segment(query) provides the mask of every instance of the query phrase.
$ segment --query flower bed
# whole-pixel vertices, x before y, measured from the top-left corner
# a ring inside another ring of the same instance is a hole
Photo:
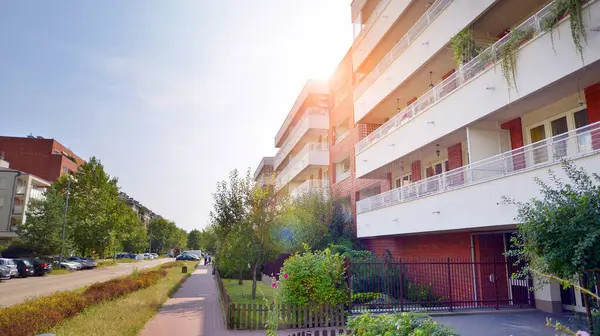
[[[88,307],[106,301],[121,297],[127,294],[155,284],[167,274],[165,269],[181,265],[177,262],[162,264],[159,269],[136,273],[128,277],[119,278],[100,283],[93,284],[82,291],[59,292],[43,297],[31,300],[9,307],[0,309],[0,336],[28,336],[47,331],[66,320],[80,313]]]

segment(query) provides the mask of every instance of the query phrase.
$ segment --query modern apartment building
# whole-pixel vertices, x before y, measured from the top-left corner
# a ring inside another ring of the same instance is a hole
[[[360,180],[389,180],[392,189],[367,197],[359,197],[356,202],[357,234],[372,251],[381,256],[388,249],[396,258],[450,257],[476,261],[503,257],[510,244],[510,236],[516,227],[516,207],[503,202],[503,196],[522,202],[540,194],[533,177],[548,180],[548,169],[553,168],[561,177],[560,160],[566,157],[591,172],[599,172],[600,162],[600,1],[587,1],[583,6],[582,18],[587,39],[579,51],[573,40],[569,16],[556,16],[552,8],[555,2],[547,0],[436,0],[354,0],[351,6],[356,37],[352,47],[352,68],[357,79],[353,89],[354,124],[367,124],[368,135],[358,141],[355,147],[356,177]],[[551,284],[535,292],[536,307],[546,311],[560,311],[563,306],[582,307],[580,295],[562,295],[558,284]],[[512,300],[511,288],[522,285],[509,278],[508,271],[474,273],[475,288],[497,280],[498,292]]]
[[[4,160],[0,160],[0,244],[17,236],[19,225],[26,223],[29,206],[33,200],[43,200],[46,189],[50,186],[50,182],[44,180],[31,174],[27,174],[11,168],[9,163]]]
[[[329,103],[330,107],[329,120],[330,157],[329,178],[331,182],[331,191],[334,196],[346,201],[342,204],[348,205],[347,209],[351,214],[356,215],[356,201],[366,198],[390,189],[392,183],[387,179],[356,179],[355,145],[379,125],[356,123],[354,119],[353,90],[354,78],[352,59],[352,50],[350,50],[338,66],[329,81]]]
[[[257,185],[261,186],[274,185],[274,171],[273,167],[274,159],[273,157],[263,157],[261,161],[255,171],[253,175],[254,180]]]
[[[126,204],[132,208],[139,217],[142,223],[147,227],[151,220],[158,217],[155,213],[143,205],[138,201],[123,192],[120,192],[119,197],[120,199],[124,200]]]
[[[273,160],[273,169],[275,177],[275,188],[277,192],[289,193],[292,198],[310,189],[328,187],[329,150],[328,139],[329,123],[328,86],[327,82],[309,80],[304,87],[280,128],[275,138],[275,147],[279,149]]]
[[[38,176],[44,180],[52,182],[56,180],[63,174],[76,171],[79,165],[83,164],[85,161],[63,145],[53,139],[47,139],[39,136],[35,137],[30,135],[26,137],[18,137],[0,136],[0,157],[10,162],[12,169],[21,171]]]

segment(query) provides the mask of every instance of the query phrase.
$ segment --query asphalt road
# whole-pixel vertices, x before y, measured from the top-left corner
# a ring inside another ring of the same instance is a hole
[[[174,260],[173,258],[165,258],[156,260],[142,261],[135,263],[125,263],[113,266],[95,269],[76,271],[70,274],[58,275],[49,275],[41,277],[18,278],[0,282],[0,306],[10,306],[21,302],[26,299],[49,294],[58,291],[78,289],[96,282],[106,281],[110,279],[130,274],[136,266],[140,270],[156,266]]]

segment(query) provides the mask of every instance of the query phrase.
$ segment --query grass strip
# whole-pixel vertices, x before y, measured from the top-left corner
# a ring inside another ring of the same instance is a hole
[[[158,283],[115,300],[109,301],[90,307],[77,316],[66,321],[61,325],[53,329],[51,333],[62,335],[119,336],[137,335],[163,304],[181,285],[191,274],[195,269],[196,262],[186,262],[188,269],[188,273],[182,275],[180,267],[174,267],[167,269],[167,276],[162,279]]]

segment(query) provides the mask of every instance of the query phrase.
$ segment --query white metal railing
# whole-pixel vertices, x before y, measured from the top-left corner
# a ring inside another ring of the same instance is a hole
[[[296,197],[309,192],[312,190],[319,190],[325,187],[323,180],[314,180],[308,179],[297,187],[298,188],[293,189],[290,194],[291,197]]]
[[[384,10],[389,4],[392,0],[379,0],[379,3],[371,14],[369,18],[362,28],[360,32],[356,37],[353,43],[353,50],[359,44],[361,43],[365,36],[377,20],[380,17]]]
[[[16,215],[21,215],[23,214],[24,206],[22,205],[14,205],[13,208],[13,214]]]
[[[340,142],[350,134],[351,130],[352,129],[348,129],[348,130],[341,134],[342,135],[336,136],[335,143],[336,144],[338,144]]]
[[[276,181],[275,185],[277,190],[281,189],[284,185],[288,183],[290,179],[297,175],[301,171],[308,165],[308,156],[311,151],[328,151],[328,143],[318,143],[310,142],[312,143],[307,143],[299,153],[293,157],[283,171],[276,177]]]
[[[443,80],[414,102],[395,115],[377,129],[356,144],[356,154],[360,153],[377,142],[383,137],[399,128],[418,115],[422,113],[434,104],[440,101],[490,67],[501,58],[501,49],[507,42],[510,37],[509,33],[478,55],[447,78]],[[554,1],[543,8],[516,28],[517,29],[534,29],[538,36],[545,32],[539,27],[541,22],[550,12],[552,7],[556,1]]]
[[[15,193],[19,195],[25,195],[27,191],[27,183],[20,180],[18,180],[15,190]]]
[[[410,45],[453,0],[437,0],[415,23],[401,39],[396,44],[382,59],[370,73],[355,87],[353,92],[355,101],[366,91],[367,87],[371,85]]]
[[[480,183],[536,169],[555,164],[563,159],[571,159],[600,153],[600,121],[586,126],[506,152],[464,166],[435,176],[361,200],[357,204],[357,213],[362,213],[373,210],[452,190],[457,188]]]
[[[31,188],[30,190],[30,194],[29,198],[31,199],[38,200],[43,200],[45,197],[46,188]]]
[[[321,114],[328,115],[328,110],[324,108],[316,107],[310,107],[305,110],[304,114],[298,123],[294,127],[290,134],[284,143],[281,148],[276,154],[274,158],[274,168],[277,168],[283,161],[297,143],[308,130],[310,126],[310,116],[312,115]]]
[[[346,179],[350,177],[351,175],[351,171],[349,170],[344,172],[343,172],[337,176],[336,177],[336,183],[337,183]]]

